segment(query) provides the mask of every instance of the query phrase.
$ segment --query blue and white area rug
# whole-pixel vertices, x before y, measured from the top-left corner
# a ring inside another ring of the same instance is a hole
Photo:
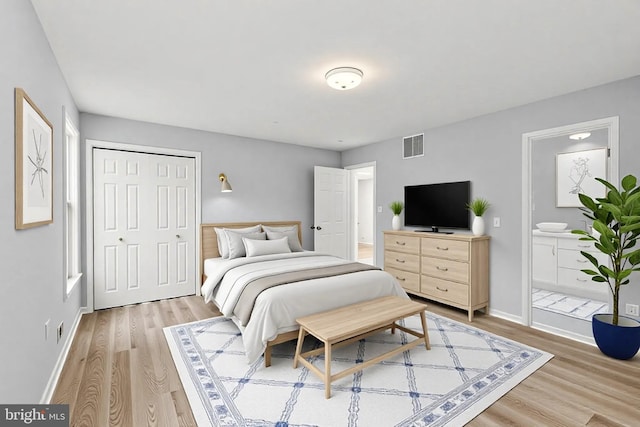
[[[165,328],[165,335],[198,426],[438,426],[463,426],[554,356],[548,353],[427,312],[431,351],[419,346],[351,375],[333,382],[331,399],[325,399],[323,381],[303,367],[292,369],[295,341],[274,347],[271,367],[265,368],[262,358],[249,366],[244,355],[241,335],[233,322],[223,318],[216,318]],[[332,373],[336,372],[387,351],[414,337],[399,331],[393,334],[387,331],[333,351]],[[421,331],[419,316],[414,316],[404,320],[406,327]],[[304,342],[309,349],[320,344],[308,336]],[[324,370],[324,357],[318,356],[314,363]]]

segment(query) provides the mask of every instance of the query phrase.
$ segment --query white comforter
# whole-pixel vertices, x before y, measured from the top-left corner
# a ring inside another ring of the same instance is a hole
[[[386,272],[378,270],[370,270],[343,275],[302,281],[270,288],[260,294],[256,300],[250,320],[244,328],[240,327],[247,357],[250,363],[259,358],[265,350],[267,342],[273,339],[279,334],[297,329],[295,318],[367,300],[389,295],[408,296],[393,276]],[[352,262],[337,257],[306,251],[292,253],[238,258],[231,260],[217,258],[205,261],[205,273],[208,277],[202,288],[202,293],[206,302],[213,302],[219,308],[223,315],[234,320],[233,307],[239,289],[237,283],[244,283],[246,278],[259,277],[265,274],[299,270],[304,267],[314,268],[337,265]],[[319,281],[325,282],[319,286]]]

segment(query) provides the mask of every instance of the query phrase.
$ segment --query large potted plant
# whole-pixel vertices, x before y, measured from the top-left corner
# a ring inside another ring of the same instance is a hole
[[[620,190],[604,179],[594,178],[607,187],[606,197],[593,199],[585,194],[578,194],[585,216],[593,221],[592,233],[582,230],[572,230],[572,233],[582,235],[581,240],[592,241],[597,249],[608,257],[608,262],[601,264],[596,257],[585,251],[581,252],[596,269],[582,269],[595,282],[608,284],[613,300],[613,314],[595,314],[592,319],[593,334],[597,345],[604,354],[619,359],[628,359],[634,357],[640,347],[640,322],[635,319],[619,315],[619,301],[621,287],[630,283],[632,271],[640,271],[640,249],[636,245],[640,232],[640,190],[635,176],[627,175],[622,179]]]

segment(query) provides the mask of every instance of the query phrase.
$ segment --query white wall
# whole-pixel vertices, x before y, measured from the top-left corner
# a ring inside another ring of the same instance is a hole
[[[376,162],[377,183],[377,205],[386,206],[393,200],[402,200],[404,185],[466,180],[472,180],[472,196],[483,196],[493,204],[487,214],[487,233],[492,236],[490,260],[490,307],[518,318],[521,314],[521,206],[522,134],[611,116],[620,116],[620,178],[630,173],[639,175],[640,139],[640,76],[605,85],[425,131],[425,157],[402,160],[400,154],[401,137],[342,152],[342,165]],[[640,284],[636,275],[635,281],[622,291],[622,308],[626,302],[640,303]],[[392,213],[387,209],[378,215],[376,231],[381,238],[383,230],[390,227]],[[378,265],[382,265],[383,249],[379,244],[376,255]],[[492,228],[494,216],[501,217],[502,227]],[[554,164],[544,166],[546,173],[555,175]]]
[[[22,0],[1,0],[0,5],[0,99],[0,190],[0,252],[2,282],[0,289],[0,402],[5,403],[40,403],[45,388],[80,308],[81,287],[76,287],[67,300],[63,297],[66,280],[63,269],[63,187],[62,150],[63,106],[77,126],[78,112],[30,1]],[[14,87],[22,87],[33,101],[53,125],[53,224],[17,231],[14,227]],[[61,321],[66,325],[63,341],[56,343],[54,330]],[[49,340],[44,340],[44,325],[48,318],[51,324]]]

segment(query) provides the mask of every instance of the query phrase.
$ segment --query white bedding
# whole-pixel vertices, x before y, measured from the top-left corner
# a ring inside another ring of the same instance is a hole
[[[245,328],[241,328],[246,354],[249,362],[253,362],[262,355],[268,342],[279,334],[297,329],[295,318],[343,306],[388,295],[408,296],[393,276],[386,272],[378,270],[370,270],[337,276],[302,281],[274,287],[262,292],[257,299],[250,319]],[[351,262],[337,257],[307,251],[293,253],[237,258],[231,260],[219,258],[205,260],[205,273],[208,277],[202,288],[202,293],[206,302],[213,301],[224,316],[234,319],[233,307],[238,291],[236,284],[245,279],[274,273],[299,270],[303,267],[315,268],[343,264]]]

